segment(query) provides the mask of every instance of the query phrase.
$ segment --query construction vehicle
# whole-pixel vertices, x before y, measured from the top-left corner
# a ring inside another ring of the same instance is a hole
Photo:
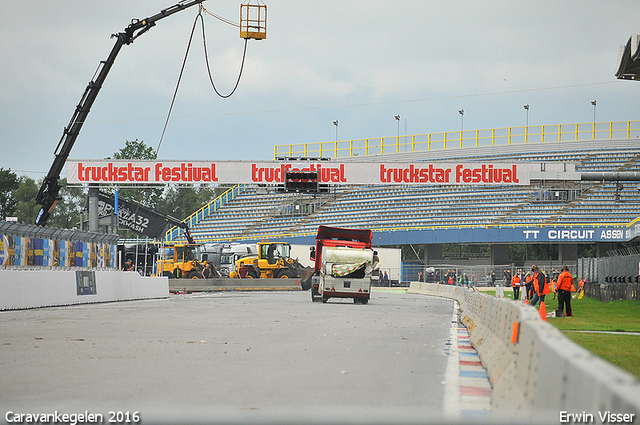
[[[118,54],[123,46],[131,44],[140,36],[156,25],[156,22],[177,12],[201,3],[206,0],[184,0],[156,14],[141,20],[135,19],[121,32],[111,36],[117,39],[106,61],[101,61],[93,80],[89,82],[79,103],[76,107],[74,113],[61,138],[56,148],[54,161],[40,188],[36,198],[36,203],[42,207],[35,221],[36,225],[46,225],[55,205],[61,198],[59,194],[61,187],[59,183],[60,175],[73,146],[96,98]]]
[[[203,271],[207,265],[207,260],[201,260],[202,256],[202,245],[195,242],[190,232],[188,225],[184,222],[174,221],[169,217],[168,222],[183,229],[183,233],[187,241],[174,243],[170,245],[164,245],[160,253],[160,257],[156,263],[156,275],[171,278],[183,278],[196,279],[203,278]],[[221,277],[220,272],[213,262],[210,262],[212,277]]]
[[[201,257],[203,261],[208,261],[211,265],[216,267],[222,277],[228,277],[231,272],[235,270],[235,262],[241,258],[250,255],[256,255],[257,251],[257,244],[226,243],[206,243],[202,246],[201,253]]]
[[[220,272],[224,277],[228,277],[235,269],[235,263],[240,259],[244,257],[257,255],[257,244],[229,244],[223,247],[220,260],[219,267]]]
[[[160,234],[164,235],[168,226],[175,226],[182,229],[186,242],[165,244],[157,248],[152,248],[152,251],[157,251],[158,258],[155,264],[155,275],[173,278],[203,278],[202,273],[207,262],[204,247],[193,239],[187,223],[135,202],[126,200],[119,200],[120,204],[126,207],[128,211],[125,215],[128,220],[122,220],[122,207],[119,211],[120,222],[130,229],[143,235],[156,237]],[[141,260],[138,255],[138,248],[134,252],[128,251],[123,245],[123,252],[126,258],[133,260],[137,268],[143,266],[146,275],[147,256],[149,249],[145,248]],[[115,211],[115,199],[112,195],[100,192],[100,208],[107,216]],[[214,262],[210,261],[213,277],[220,277]],[[134,224],[140,220],[135,218],[143,218],[149,227],[138,226]]]
[[[321,300],[324,304],[331,298],[353,298],[354,303],[366,304],[370,301],[371,284],[372,278],[377,267],[378,260],[372,248],[372,231],[331,227],[325,226],[319,226],[316,238],[316,248],[312,249],[311,256],[315,261],[314,270],[311,279],[311,297],[313,302]]]
[[[231,272],[229,277],[234,278],[244,277],[256,279],[261,278],[265,279],[284,278],[301,278],[302,289],[309,289],[309,285],[312,269],[304,266],[296,259],[290,258],[291,247],[288,243],[280,242],[262,242],[257,244],[258,248],[257,254],[246,256],[237,260],[235,266],[235,270]]]

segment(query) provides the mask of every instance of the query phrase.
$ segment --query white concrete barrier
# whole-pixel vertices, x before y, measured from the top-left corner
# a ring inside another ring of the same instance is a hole
[[[640,381],[630,374],[592,354],[567,338],[558,329],[541,320],[537,309],[518,302],[489,296],[458,287],[414,282],[408,292],[452,298],[459,302],[463,322],[468,328],[471,342],[476,349],[493,386],[492,405],[494,418],[508,422],[525,423],[563,423],[563,414],[588,415],[586,420],[573,420],[574,423],[603,423],[601,415],[611,414],[628,416],[615,416],[618,423],[640,421]],[[514,325],[517,329],[514,335]]]
[[[135,272],[126,272],[111,270],[73,270],[69,271],[53,270],[0,270],[0,310],[23,309],[41,307],[128,300],[169,297],[168,279],[164,277],[143,277]]]
[[[302,290],[301,282],[299,278],[283,279],[242,279],[220,278],[215,278],[211,279],[169,279],[169,288],[170,292],[196,292],[219,291],[231,290],[235,291],[250,290]]]

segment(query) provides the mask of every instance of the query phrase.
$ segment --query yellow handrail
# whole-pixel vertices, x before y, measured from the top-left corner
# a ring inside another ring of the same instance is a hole
[[[463,148],[528,143],[565,142],[591,140],[610,140],[616,138],[640,137],[640,121],[614,121],[610,122],[601,122],[510,127],[489,129],[458,131],[399,136],[298,144],[278,145],[274,146],[274,158],[285,156],[294,157],[328,157],[333,158],[376,155],[386,153],[416,152],[445,149]]]

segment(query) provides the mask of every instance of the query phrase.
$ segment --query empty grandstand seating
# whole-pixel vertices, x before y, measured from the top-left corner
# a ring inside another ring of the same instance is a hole
[[[562,182],[533,182],[532,186],[396,186],[338,187],[332,193],[321,198],[282,193],[270,190],[268,195],[259,194],[256,188],[248,187],[240,194],[192,228],[192,233],[197,240],[226,240],[244,237],[266,237],[282,235],[314,234],[320,224],[347,227],[381,229],[423,228],[465,226],[498,226],[583,225],[589,223],[625,224],[640,216],[640,192],[634,182],[575,182],[571,189],[577,194],[574,199],[555,200],[542,197],[537,192],[562,188]],[[600,143],[596,141],[529,144],[460,149],[424,153],[414,152],[395,156],[395,160],[406,161],[438,160],[480,161],[567,162],[576,163],[578,172],[640,171],[640,157],[635,140],[608,141]]]

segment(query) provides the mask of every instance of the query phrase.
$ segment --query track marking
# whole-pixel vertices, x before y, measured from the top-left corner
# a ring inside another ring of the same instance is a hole
[[[492,387],[488,379],[487,373],[470,341],[467,329],[458,322],[458,303],[454,302],[453,312],[448,351],[449,358],[445,375],[444,414],[445,418],[455,421],[463,419],[487,419],[491,417],[491,405]]]

